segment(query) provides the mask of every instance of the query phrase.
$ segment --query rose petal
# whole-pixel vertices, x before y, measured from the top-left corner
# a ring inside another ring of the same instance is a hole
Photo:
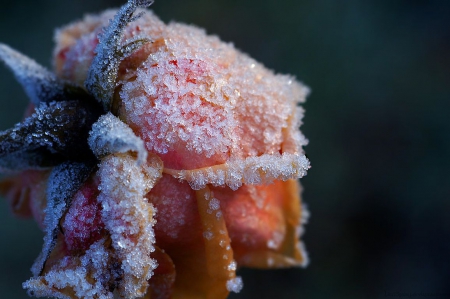
[[[175,266],[170,256],[157,246],[155,246],[155,250],[152,254],[152,258],[156,260],[159,266],[156,268],[152,277],[149,281],[149,287],[146,296],[144,296],[144,299],[168,299],[172,298],[173,289],[175,281],[176,275]]]
[[[226,188],[215,187],[211,188],[223,207],[223,211],[232,242],[233,249],[239,266],[244,266],[260,268],[266,268],[283,267],[299,265],[305,265],[307,260],[306,254],[298,244],[301,221],[301,210],[299,194],[300,190],[298,182],[294,180],[289,180],[285,182],[279,181],[267,186],[257,186],[245,185],[236,191]]]

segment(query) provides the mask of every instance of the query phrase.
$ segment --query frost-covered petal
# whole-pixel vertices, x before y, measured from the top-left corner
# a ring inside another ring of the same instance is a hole
[[[146,162],[147,158],[147,151],[142,140],[134,134],[134,132],[124,123],[119,119],[110,113],[107,113],[99,118],[96,123],[94,123],[90,132],[88,142],[91,149],[95,155],[99,158],[103,157],[109,154],[124,153],[130,151],[135,152],[138,157],[138,162],[141,164]]]
[[[99,299],[113,299],[113,294],[109,287],[116,277],[114,277],[114,265],[115,261],[107,244],[107,239],[102,239],[91,245],[89,249],[81,256],[64,256],[64,244],[60,237],[55,248],[55,252],[50,258],[47,266],[42,276],[34,277],[23,283],[23,287],[28,290],[29,294],[39,297],[52,297],[62,299],[94,298]]]
[[[242,287],[242,282],[235,284],[241,280],[236,276],[237,264],[234,258],[231,242],[226,225],[226,222],[221,209],[219,200],[214,197],[214,193],[207,186],[203,189],[196,191],[196,195],[198,210],[201,219],[202,225],[205,248],[205,254],[207,275],[201,284],[204,294],[208,298],[223,298],[227,296],[229,292],[234,292],[238,293]]]
[[[125,298],[132,298],[141,297],[147,292],[148,281],[153,275],[153,271],[158,265],[150,255],[154,250],[155,237],[153,227],[155,223],[154,216],[156,210],[143,196],[151,190],[161,176],[162,166],[159,159],[151,156],[149,163],[141,166],[137,166],[136,159],[129,154],[108,155],[100,162],[98,174],[100,181],[99,187],[100,193],[97,198],[102,207],[102,220],[111,238],[111,243],[122,270],[121,280],[117,287],[118,292]]]
[[[304,102],[309,89],[290,76],[275,74],[229,44],[222,43],[217,37],[206,35],[202,29],[175,23],[165,25],[149,11],[140,19],[125,28],[123,42],[136,35],[149,37],[153,42],[143,46],[120,64],[118,82],[122,87],[114,97],[120,118],[129,125],[138,136],[143,139],[148,150],[159,154],[168,168],[189,170],[224,163],[230,159],[244,159],[250,156],[257,157],[266,154],[286,153],[303,155],[302,146],[308,142],[298,129],[304,112],[297,104]],[[96,43],[95,35],[89,33],[106,25],[112,13],[109,11],[100,16],[87,18],[85,22],[76,23],[59,32],[58,53],[69,53],[73,55],[56,55],[57,73],[67,78],[84,79],[78,68],[84,69],[90,63]]]
[[[157,246],[155,246],[155,250],[152,254],[152,258],[154,258],[159,266],[154,270],[154,274],[149,281],[149,288],[146,295],[144,299],[150,298],[153,299],[171,299],[172,297],[176,276],[176,272],[175,267],[171,258],[168,254]]]

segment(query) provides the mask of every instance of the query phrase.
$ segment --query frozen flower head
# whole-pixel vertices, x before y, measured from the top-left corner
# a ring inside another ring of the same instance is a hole
[[[275,268],[307,265],[307,258],[299,239],[306,213],[300,203],[300,189],[297,179],[305,175],[309,165],[301,147],[307,142],[298,129],[304,112],[300,106],[309,90],[290,76],[277,75],[235,48],[198,28],[176,23],[164,24],[151,11],[139,10],[149,5],[150,1],[131,0],[118,11],[108,11],[62,28],[56,34],[55,73],[50,72],[5,45],[0,45],[0,57],[14,72],[32,101],[26,120],[0,135],[0,169],[4,172],[20,172],[0,182],[0,191],[8,198],[14,211],[22,215],[33,215],[45,232],[43,250],[32,268],[33,277],[23,284],[31,295],[61,298],[168,298],[226,298],[229,292],[239,292],[243,284],[236,271],[240,267]]]

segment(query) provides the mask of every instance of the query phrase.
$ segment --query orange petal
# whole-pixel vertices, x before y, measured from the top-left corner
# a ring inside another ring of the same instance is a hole
[[[208,186],[196,192],[197,204],[202,223],[204,233],[203,233],[206,252],[207,270],[210,277],[208,282],[209,288],[207,298],[226,298],[230,290],[228,284],[236,279],[236,263],[233,258],[233,252],[231,248],[230,240],[224,218],[221,210],[219,201],[214,196]]]
[[[0,195],[5,197],[8,201],[11,209],[14,214],[24,217],[34,216],[38,224],[43,227],[44,214],[43,212],[46,205],[46,190],[47,184],[46,184],[49,171],[27,170],[13,176],[8,177],[0,181]]]
[[[301,228],[301,208],[299,195],[300,191],[299,183],[295,180],[289,180],[285,182],[279,181],[267,186],[258,186],[244,185],[234,192],[227,188],[214,188],[215,195],[223,204],[223,209],[235,256],[239,266],[262,268],[273,268],[306,265],[307,257],[298,240]]]
[[[236,264],[233,258],[233,252],[230,245],[230,240],[223,216],[219,206],[217,206],[218,200],[214,201],[213,195],[207,187],[203,189],[195,192],[199,214],[203,231],[203,242],[197,242],[190,247],[173,247],[166,251],[172,258],[176,268],[176,276],[175,287],[173,297],[175,299],[217,299],[226,298],[233,287],[239,287],[240,278],[235,277]]]
[[[176,276],[175,266],[170,256],[161,249],[155,245],[155,251],[151,253],[151,257],[157,261],[158,267],[154,270],[154,274],[149,281],[149,287],[146,296],[144,296],[144,299],[170,299],[172,295],[173,289],[174,284]]]
[[[10,177],[3,179],[0,183],[0,195],[8,200],[10,207],[11,211],[17,216],[30,217],[32,214],[29,203],[30,199],[30,189],[24,187],[21,183],[21,178],[19,174],[18,176]]]

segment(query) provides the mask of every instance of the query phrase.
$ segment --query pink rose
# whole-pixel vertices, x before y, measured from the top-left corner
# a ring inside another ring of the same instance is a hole
[[[136,8],[147,6],[149,1],[130,1],[118,11],[107,11],[98,16],[89,16],[58,31],[56,36],[55,73],[45,77],[44,83],[9,62],[15,59],[31,63],[6,46],[0,46],[0,57],[15,73],[24,86],[39,86],[27,89],[29,97],[35,98],[26,119],[16,129],[4,132],[3,150],[0,156],[0,170],[24,170],[0,182],[0,192],[9,199],[13,211],[24,216],[32,215],[46,232],[43,250],[32,269],[34,277],[23,284],[35,296],[53,296],[59,298],[113,298],[113,292],[124,298],[226,298],[230,291],[238,292],[242,287],[242,279],[235,274],[238,267],[275,268],[307,265],[307,257],[299,238],[306,213],[300,203],[300,187],[297,179],[305,175],[309,165],[302,148],[307,142],[299,130],[303,111],[298,105],[303,102],[309,90],[290,76],[276,74],[215,36],[209,36],[200,28],[176,23],[164,24],[150,10],[138,19],[132,18]],[[71,111],[69,120],[56,128],[47,143],[42,139],[25,142],[26,136],[39,128],[39,113],[52,116],[41,127],[52,127],[57,118],[66,116]],[[10,136],[15,131],[23,145],[14,150]],[[43,87],[54,87],[58,92],[42,92]],[[20,160],[23,167],[10,167]]]

